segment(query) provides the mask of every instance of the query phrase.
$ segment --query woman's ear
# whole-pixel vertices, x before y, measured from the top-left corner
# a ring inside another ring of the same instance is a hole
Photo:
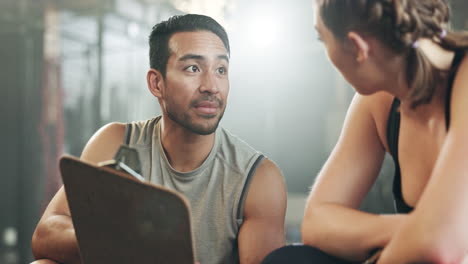
[[[359,62],[364,62],[369,56],[370,46],[368,41],[367,41],[358,33],[352,31],[350,32],[349,32],[347,36],[350,41],[353,45],[353,49],[355,50],[356,55],[356,61]]]
[[[161,73],[161,72],[158,71],[154,69],[150,69],[147,74],[147,82],[148,88],[152,94],[156,97],[160,99],[163,97],[164,89],[164,79]]]

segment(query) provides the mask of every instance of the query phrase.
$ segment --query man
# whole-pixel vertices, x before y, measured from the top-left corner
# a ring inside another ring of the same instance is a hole
[[[98,130],[84,148],[81,159],[93,163],[110,160],[123,141],[138,150],[142,164],[143,176],[150,181],[181,192],[189,199],[192,209],[192,222],[194,233],[196,260],[203,264],[216,263],[259,263],[268,253],[284,244],[284,220],[286,205],[286,192],[282,175],[278,167],[238,138],[218,126],[224,112],[229,89],[228,69],[230,49],[226,32],[218,23],[209,17],[198,15],[186,15],[173,17],[155,26],[150,36],[150,69],[147,74],[147,81],[150,92],[157,98],[162,110],[162,116],[147,121],[133,122],[129,124],[111,123]],[[47,263],[51,260],[61,263],[79,263],[79,252],[64,191],[62,187],[50,203],[36,229],[32,243],[33,252],[36,258]]]

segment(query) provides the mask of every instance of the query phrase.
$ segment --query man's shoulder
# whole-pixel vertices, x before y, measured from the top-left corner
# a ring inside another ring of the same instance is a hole
[[[246,142],[239,137],[233,134],[225,128],[220,128],[217,132],[218,141],[219,141],[217,153],[217,158],[221,160],[232,169],[236,171],[242,175],[248,175],[251,169],[262,154]]]
[[[131,145],[147,145],[151,143],[153,139],[153,136],[157,135],[155,128],[157,127],[157,125],[161,118],[161,115],[153,118],[145,120],[133,121],[126,124],[125,140],[126,144]]]
[[[81,159],[89,162],[96,163],[107,160],[112,159],[121,144],[124,137],[125,131],[125,123],[120,123],[114,122],[105,125],[96,132],[90,139],[87,143],[81,155]]]
[[[161,117],[162,116],[158,116],[148,119],[138,120],[132,121],[126,124],[128,126],[136,127],[141,129],[151,127],[151,128],[153,127],[160,121]]]
[[[243,150],[249,152],[255,153],[259,153],[259,151],[257,150],[244,140],[238,136],[234,134],[227,129],[223,127],[220,127],[217,132],[220,135],[218,135],[220,142],[223,146],[230,148],[228,149]]]

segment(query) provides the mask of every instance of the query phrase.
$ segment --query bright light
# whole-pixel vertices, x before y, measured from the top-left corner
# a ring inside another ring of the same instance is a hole
[[[177,9],[182,11],[188,13],[202,14],[207,15],[217,20],[220,24],[225,25],[224,19],[226,11],[233,8],[233,0],[174,0],[172,2]]]
[[[280,35],[282,30],[282,26],[277,17],[270,14],[266,15],[259,14],[253,19],[248,27],[248,38],[247,40],[252,46],[255,50],[263,50],[267,49],[269,50],[277,48],[277,44],[280,39]]]
[[[132,38],[133,38],[137,37],[140,32],[140,30],[139,25],[134,22],[130,22],[128,25],[127,30],[128,35]]]

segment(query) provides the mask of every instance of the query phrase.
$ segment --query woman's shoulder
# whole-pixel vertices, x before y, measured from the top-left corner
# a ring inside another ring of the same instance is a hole
[[[388,151],[387,136],[387,127],[390,111],[395,97],[387,92],[382,91],[371,95],[358,95],[357,101],[359,99],[364,106],[371,115],[374,120],[376,129],[380,139],[386,150]]]

